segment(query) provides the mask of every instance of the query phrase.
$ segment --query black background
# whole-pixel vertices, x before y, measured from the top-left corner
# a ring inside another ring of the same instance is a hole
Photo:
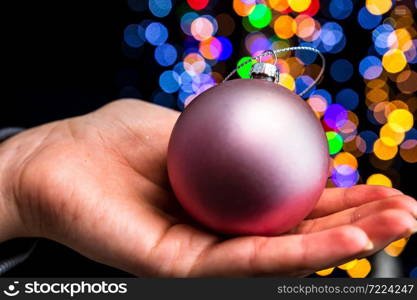
[[[125,0],[99,1],[94,0],[50,1],[20,1],[10,0],[0,2],[0,9],[4,23],[1,27],[0,43],[2,52],[0,70],[1,91],[0,126],[19,126],[27,128],[55,120],[87,113],[121,96],[120,91],[123,85],[120,73],[129,70],[138,70],[138,76],[128,79],[127,84],[137,86],[143,99],[150,99],[152,92],[158,88],[158,75],[161,69],[153,61],[152,47],[147,44],[138,60],[124,57],[122,50],[123,30],[129,23],[137,23],[146,18],[156,19],[147,12],[143,13],[131,12]],[[92,276],[123,276],[128,274],[93,262],[65,247],[50,241],[41,240],[30,259],[25,263],[6,274],[11,277],[40,276],[49,277],[58,276],[81,277]],[[346,50],[341,54],[328,56],[329,61],[344,55],[354,62],[365,56],[371,44],[369,34],[352,21],[341,21],[348,40]],[[401,176],[401,181],[396,187],[413,196],[417,197],[417,189],[415,183],[415,165],[398,162],[394,163]],[[232,11],[231,5],[232,1],[218,1],[215,8],[216,12],[227,11],[236,18],[237,29],[232,39],[235,49],[244,46],[240,45],[244,32],[239,19]],[[417,245],[415,236],[402,255],[406,275],[410,268],[417,265]],[[29,241],[12,241],[0,248],[2,258],[25,247]],[[182,36],[178,33],[179,21],[172,12],[164,22],[172,22],[170,36],[176,43],[181,44]],[[365,179],[372,171],[366,158],[360,158],[361,174]],[[364,90],[363,79],[357,75],[349,84],[361,94]],[[331,91],[336,87],[341,88],[332,82],[328,74],[320,86]],[[239,57],[239,52],[235,50],[226,70],[230,71]],[[356,111],[361,119],[366,119],[364,103],[361,112]],[[376,131],[377,127],[368,124],[367,128]]]

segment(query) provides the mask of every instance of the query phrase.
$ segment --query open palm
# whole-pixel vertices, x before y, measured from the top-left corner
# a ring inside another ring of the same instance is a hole
[[[170,189],[166,169],[166,152],[171,131],[178,116],[177,112],[137,100],[119,100],[87,115],[48,124],[19,134],[4,144],[4,154],[11,162],[3,170],[10,182],[5,191],[14,198],[11,214],[19,220],[15,236],[41,236],[60,242],[95,260],[140,276],[172,276],[176,277],[217,276],[303,276],[321,269],[343,263],[354,258],[370,255],[396,239],[411,234],[416,228],[417,202],[397,190],[374,186],[358,186],[346,189],[336,188],[326,189],[311,215],[289,233],[274,237],[249,236],[245,237],[229,237],[218,235],[203,228],[188,217],[179,205]]]

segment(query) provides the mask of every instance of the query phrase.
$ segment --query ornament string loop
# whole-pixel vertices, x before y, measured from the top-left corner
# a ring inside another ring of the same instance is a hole
[[[261,59],[263,57],[270,55],[274,56],[274,63],[272,64],[276,64],[278,61],[278,56],[276,52],[272,50],[265,50],[261,55],[254,57],[259,62],[261,62],[260,58]],[[240,67],[241,66],[238,66],[238,70]],[[250,61],[252,61],[251,59]]]
[[[231,78],[239,69],[250,63],[254,61],[260,61],[264,57],[273,55],[275,59],[274,63],[275,65],[278,59],[278,54],[281,53],[291,51],[308,51],[313,52],[319,55],[321,59],[322,63],[322,67],[320,72],[314,80],[308,87],[298,94],[301,97],[305,95],[320,81],[323,76],[326,66],[326,61],[324,56],[318,49],[310,47],[304,46],[297,46],[293,47],[288,47],[279,49],[271,50],[266,50],[261,54],[257,56],[252,57],[243,63],[237,66],[232,72],[227,75],[223,81],[224,82]]]

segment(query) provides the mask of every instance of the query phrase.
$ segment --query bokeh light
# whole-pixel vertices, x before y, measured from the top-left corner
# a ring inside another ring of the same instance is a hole
[[[353,73],[353,67],[351,63],[348,60],[344,59],[339,59],[335,61],[331,65],[330,69],[330,73],[333,79],[336,81],[341,83],[347,81],[352,77]]]
[[[158,22],[153,22],[148,25],[145,31],[145,36],[147,41],[151,44],[155,46],[158,46],[163,44],[167,41],[168,35],[168,31],[166,27],[162,24]]]
[[[331,274],[333,273],[331,272],[333,272],[335,268],[333,267],[319,271],[316,272],[317,275],[322,276],[327,276]]]
[[[346,165],[352,168],[353,169],[357,169],[358,167],[358,162],[355,156],[348,152],[341,152],[334,157],[333,162],[333,167],[337,167],[342,165]]]
[[[366,79],[374,79],[378,77],[379,77],[383,70],[381,61],[378,57],[372,56],[368,56],[361,60],[361,61],[359,65],[359,71],[362,76]]]
[[[348,113],[346,109],[341,105],[337,104],[332,104],[330,105],[329,105],[324,115],[323,119],[326,125],[331,128],[333,129],[337,129],[343,126],[346,122],[348,118]]]
[[[155,58],[158,63],[162,66],[169,66],[173,64],[174,64],[177,59],[178,54],[176,49],[173,45],[169,44],[164,44],[155,48]]]
[[[222,50],[222,44],[216,37],[212,37],[210,38],[205,40],[200,43],[199,50],[200,54],[205,58],[210,60],[214,60],[218,58],[221,54]]]
[[[344,270],[348,270],[356,266],[358,262],[358,259],[354,259],[348,262],[338,266],[338,268]]]
[[[332,170],[331,179],[334,184],[338,187],[342,187],[345,188],[353,186],[357,183],[359,179],[359,175],[358,170],[348,165],[341,165],[334,167]]]
[[[347,270],[348,275],[352,278],[366,278],[371,271],[372,268],[370,263],[368,259],[364,258],[358,260],[356,264],[352,267],[348,269]]]
[[[209,2],[209,0],[187,0],[187,2],[192,9],[196,10],[200,10],[205,9]]]
[[[334,22],[328,22],[321,26],[320,38],[320,42],[321,42],[318,46],[319,50],[323,52],[334,53],[339,53],[345,46],[346,40],[343,29],[338,23]]]
[[[288,0],[288,4],[291,9],[296,12],[302,12],[307,10],[311,4],[311,0]]]
[[[359,103],[359,97],[358,93],[354,91],[355,90],[348,88],[347,88],[340,90],[336,95],[336,103],[341,105],[346,109],[351,111],[356,109]]]
[[[159,81],[160,87],[167,93],[172,93],[177,92],[180,86],[180,77],[176,72],[172,71],[164,71],[161,75]]]
[[[284,73],[282,75],[281,73],[279,80],[279,84],[290,90],[290,91],[294,91],[295,89],[295,81],[293,77],[290,74]]]
[[[172,1],[170,0],[149,0],[149,8],[153,15],[157,17],[162,18],[166,16],[171,12],[172,6]],[[143,2],[146,0],[142,0]]]
[[[365,131],[361,131],[356,138],[355,143],[358,150],[363,153],[372,153],[374,144],[378,138],[377,133],[376,135],[373,131],[367,130]]]
[[[296,32],[297,28],[297,24],[293,18],[291,16],[287,15],[282,15],[277,18],[274,24],[274,30],[277,36],[282,39],[288,39],[292,37]]]
[[[251,57],[244,57],[240,59],[237,64],[237,67],[245,63],[246,65],[238,69],[237,74],[242,78],[246,78],[246,79],[250,78],[250,72],[253,65],[254,63],[255,65],[255,61],[253,61]],[[246,62],[250,61],[247,63]]]
[[[392,129],[393,130],[397,132],[404,132],[409,131],[412,127],[414,123],[414,119],[412,114],[407,110],[403,109],[396,109],[389,114],[388,119],[388,123],[389,125]]]
[[[213,21],[216,19],[210,19],[206,17],[202,16],[197,18],[192,21],[190,30],[192,35],[195,39],[199,41],[203,41],[211,37],[216,33],[217,27],[217,21],[215,21],[216,23],[215,25]]]
[[[377,185],[389,187],[392,187],[392,182],[386,175],[378,173],[379,174],[373,174],[367,178],[366,184],[371,185]]]
[[[140,31],[144,29],[138,24],[130,24],[125,28],[124,33],[124,40],[127,45],[133,48],[138,48],[142,46],[145,42],[143,38],[140,34]]]
[[[366,7],[369,11],[371,13],[375,15],[380,15],[384,14],[389,10],[391,9],[392,5],[392,0],[366,0]]]
[[[329,153],[332,155],[337,153],[342,149],[343,145],[343,139],[338,133],[331,131],[326,132],[326,134],[329,146]]]
[[[389,244],[384,250],[385,253],[393,257],[396,257],[400,255],[404,250],[407,244],[408,240],[407,236],[406,238],[402,238]]]
[[[237,15],[244,17],[248,16],[252,13],[255,8],[256,4],[256,0],[233,0],[233,8]]]
[[[390,73],[397,73],[403,70],[407,64],[407,62],[406,58],[404,54],[401,50],[397,49],[392,49],[388,51],[383,55],[382,64],[385,70]]]
[[[272,18],[272,14],[270,8],[267,6],[263,4],[257,4],[251,13],[248,18],[251,25],[255,27],[256,28],[263,28],[269,25],[270,22]]]
[[[398,151],[398,147],[396,145],[392,146],[384,144],[381,139],[377,139],[374,144],[374,146],[373,150],[375,154],[379,159],[384,160],[389,160],[394,158]]]
[[[349,17],[352,12],[353,8],[353,4],[352,0],[331,0],[330,4],[329,5],[329,10],[332,17],[339,20],[345,19]]]
[[[362,28],[367,29],[372,29],[379,25],[382,19],[383,18],[379,15],[374,15],[369,12],[365,7],[363,7],[359,10],[357,20],[358,18],[358,22]]]

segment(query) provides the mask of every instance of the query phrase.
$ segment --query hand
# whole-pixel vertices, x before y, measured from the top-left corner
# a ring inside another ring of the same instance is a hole
[[[3,216],[1,239],[23,236],[36,236],[48,238],[66,245],[92,259],[141,276],[173,276],[177,277],[216,276],[303,276],[318,270],[346,262],[354,258],[370,255],[396,239],[409,235],[416,230],[417,204],[415,200],[394,189],[372,186],[357,186],[346,189],[336,188],[326,189],[317,206],[308,218],[289,233],[275,237],[252,236],[229,238],[207,231],[188,218],[175,199],[170,189],[166,171],[166,152],[170,133],[179,114],[174,111],[137,100],[120,100],[112,103],[90,114],[49,124],[28,130],[6,141],[0,148],[1,199],[0,212]]]

